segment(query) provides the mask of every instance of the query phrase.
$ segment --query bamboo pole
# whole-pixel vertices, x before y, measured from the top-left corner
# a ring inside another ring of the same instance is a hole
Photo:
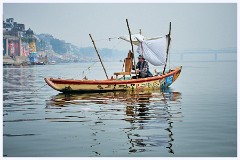
[[[105,73],[107,80],[108,78],[108,77],[104,66],[100,56],[96,47],[93,39],[90,33],[89,35],[90,37],[94,46],[96,52],[100,61]]]
[[[129,26],[128,19],[126,19],[128,29],[130,38],[130,40],[132,48],[133,57],[134,61],[134,67],[137,80],[138,78],[136,68],[136,63],[135,58],[133,45],[131,35],[130,27]]]
[[[163,73],[164,75],[165,71],[167,63],[169,50],[170,43],[171,39],[170,34],[171,36],[171,23],[170,21],[170,26],[168,36],[167,34],[168,40],[167,52],[166,59],[164,67]]]

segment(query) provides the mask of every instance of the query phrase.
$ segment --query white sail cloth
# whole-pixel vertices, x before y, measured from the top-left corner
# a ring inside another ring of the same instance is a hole
[[[133,34],[135,35],[131,35],[132,43],[135,45],[139,46],[140,42],[141,41],[145,40],[145,37],[139,34]],[[128,35],[124,36],[119,37],[119,39],[122,39],[126,41],[130,42],[130,36]]]
[[[161,38],[163,37],[158,36],[160,37],[157,37],[147,38],[143,36],[140,34],[135,34],[131,35],[131,37],[133,44],[138,46],[141,44],[139,43],[145,40],[152,40]],[[130,42],[130,36],[128,35],[123,36],[119,37],[119,39],[126,40],[124,41]]]
[[[140,44],[137,49],[137,52],[144,57],[147,61],[155,66],[160,66],[165,64],[166,63],[166,59],[167,43],[167,36],[163,36],[163,37],[155,39],[147,40],[142,40]]]

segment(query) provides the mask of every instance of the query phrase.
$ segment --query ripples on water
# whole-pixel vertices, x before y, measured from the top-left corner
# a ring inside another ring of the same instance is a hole
[[[76,122],[81,122],[85,125],[89,125],[94,132],[91,134],[95,135],[99,132],[97,131],[106,132],[113,129],[108,127],[113,127],[120,132],[119,134],[125,134],[129,147],[127,148],[129,153],[136,152],[145,152],[160,149],[159,146],[167,149],[169,153],[175,153],[172,149],[172,141],[174,140],[172,131],[172,123],[175,121],[180,121],[182,116],[180,103],[181,93],[168,91],[163,93],[157,92],[139,92],[141,93],[133,92],[114,92],[100,93],[78,94],[59,94],[55,96],[50,100],[46,102],[46,110],[47,114],[46,119],[51,122],[67,122],[71,123]],[[99,143],[94,145],[100,145],[102,140],[101,139],[96,139]],[[126,122],[123,127],[121,121]],[[113,140],[118,138],[116,135]],[[126,148],[118,148],[121,149],[126,150]]]
[[[174,139],[174,135],[172,131],[174,121],[181,121],[181,93],[168,90],[161,92],[156,91],[150,92],[116,92],[98,93],[76,94],[64,94],[60,93],[54,96],[54,91],[47,87],[41,88],[44,84],[42,81],[45,73],[43,72],[44,68],[28,67],[30,68],[4,68],[3,86],[3,128],[4,156],[130,156],[139,156],[135,153],[149,153],[149,156],[159,156],[159,152],[173,154],[174,151],[172,147]],[[58,146],[56,150],[54,146]]]
[[[82,78],[82,71],[91,65],[87,63],[78,64],[14,67],[3,67],[3,156],[8,157],[90,157],[98,156],[103,157],[147,157],[196,156],[237,156],[237,81],[236,62],[216,62],[194,63],[190,62],[183,64],[183,71],[177,81],[167,91],[137,92],[119,92],[76,94],[62,94],[45,85],[44,77]],[[100,64],[87,77],[91,79],[100,79],[105,77]],[[109,62],[106,67],[109,72],[120,71],[122,66]]]

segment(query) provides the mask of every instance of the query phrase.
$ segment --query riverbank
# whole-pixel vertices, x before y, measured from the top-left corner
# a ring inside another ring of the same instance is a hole
[[[24,56],[19,56],[13,57],[7,56],[3,56],[3,65],[20,65],[27,64],[28,60],[28,58]]]

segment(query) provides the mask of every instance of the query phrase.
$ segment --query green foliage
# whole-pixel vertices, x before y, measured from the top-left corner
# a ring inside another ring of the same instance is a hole
[[[65,42],[62,41],[58,39],[53,38],[53,39],[50,40],[50,44],[51,44],[54,51],[55,52],[59,54],[63,54],[67,53],[68,50],[67,49],[65,45]]]

